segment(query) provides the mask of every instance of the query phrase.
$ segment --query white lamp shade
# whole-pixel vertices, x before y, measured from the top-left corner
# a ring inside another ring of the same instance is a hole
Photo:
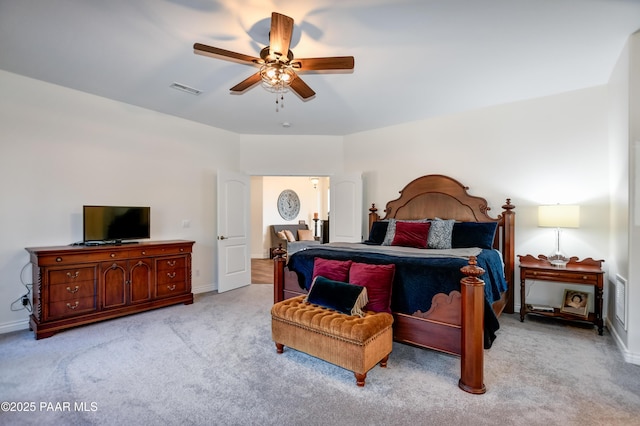
[[[539,206],[538,211],[538,226],[543,227],[568,228],[578,228],[580,219],[580,209],[578,205],[561,205],[551,205]]]

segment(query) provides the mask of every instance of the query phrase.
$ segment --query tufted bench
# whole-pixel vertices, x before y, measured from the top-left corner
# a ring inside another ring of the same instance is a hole
[[[282,353],[285,345],[354,372],[357,386],[364,386],[367,372],[379,362],[381,367],[385,367],[392,348],[393,335],[392,328],[393,318],[391,314],[369,312],[363,317],[346,315],[336,311],[305,302],[304,295],[282,301],[274,304],[271,311],[272,319],[272,337],[278,353]]]

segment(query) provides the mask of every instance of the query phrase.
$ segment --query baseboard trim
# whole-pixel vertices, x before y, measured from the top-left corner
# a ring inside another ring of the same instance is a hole
[[[620,336],[610,322],[609,318],[607,318],[606,321],[607,328],[614,340],[617,346],[621,352],[625,361],[625,362],[637,365],[640,365],[640,354],[630,352],[624,343]]]
[[[0,334],[2,334],[29,329],[29,322],[28,318],[22,320],[14,321],[2,324],[0,324]]]
[[[212,283],[212,284],[199,285],[194,287],[192,287],[192,292],[195,294],[204,293],[213,291],[217,290],[217,285],[216,285]]]

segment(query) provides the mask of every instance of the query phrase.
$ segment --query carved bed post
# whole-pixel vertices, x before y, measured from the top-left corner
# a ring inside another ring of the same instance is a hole
[[[368,230],[370,236],[372,225],[372,224],[380,219],[379,215],[377,214],[377,210],[379,210],[375,207],[375,203],[372,203],[371,208],[369,208],[370,213],[369,214],[369,219]]]
[[[515,227],[515,214],[512,210],[516,207],[511,204],[511,198],[506,198],[506,204],[502,206],[503,210],[502,215],[504,219],[503,246],[503,250],[505,266],[505,276],[508,281],[508,286],[509,290],[507,294],[507,299],[505,309],[505,313],[514,313],[514,292],[513,290],[515,282],[515,245],[514,241]]]
[[[484,364],[484,348],[483,344],[484,334],[484,281],[477,278],[486,272],[478,266],[474,255],[469,258],[469,265],[460,269],[465,276],[461,281],[462,310],[461,349],[461,376],[458,384],[461,389],[472,394],[482,394],[486,392],[486,388],[483,382]]]
[[[274,303],[284,300],[284,269],[286,262],[286,251],[283,249],[281,243],[278,248],[274,250]]]

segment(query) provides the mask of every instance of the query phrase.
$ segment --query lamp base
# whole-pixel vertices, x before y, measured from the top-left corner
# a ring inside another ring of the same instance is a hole
[[[553,253],[547,257],[547,259],[550,263],[552,265],[556,267],[566,267],[566,265],[569,261],[570,259],[562,254],[560,253]]]

